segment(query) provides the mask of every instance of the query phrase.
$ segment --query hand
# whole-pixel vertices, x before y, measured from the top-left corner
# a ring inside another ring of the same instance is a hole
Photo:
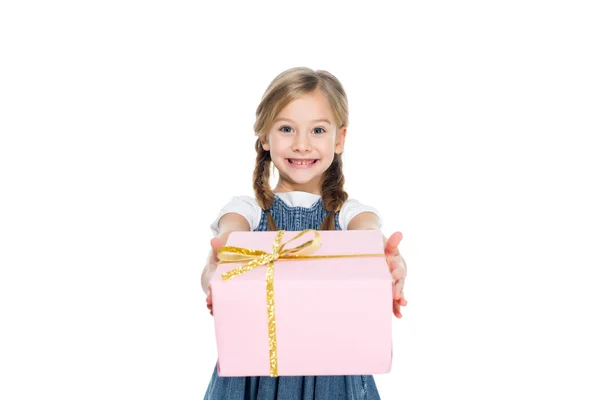
[[[209,310],[211,315],[213,315],[212,304],[212,294],[210,290],[210,286],[209,284],[208,289],[209,293],[207,297],[206,296],[207,307]]]
[[[385,253],[389,268],[394,282],[393,287],[393,313],[398,318],[402,317],[400,306],[407,306],[407,301],[404,297],[403,288],[407,270],[406,264],[398,249],[399,244],[403,237],[402,233],[396,232],[390,236],[385,245]]]
[[[218,261],[217,254],[218,250],[222,245],[222,238],[216,237],[211,240],[211,245],[212,251],[207,264],[207,280],[210,281],[210,278],[216,269]],[[211,315],[213,315],[212,298],[212,294],[210,284],[208,286],[208,294],[206,298],[207,307],[209,310]]]

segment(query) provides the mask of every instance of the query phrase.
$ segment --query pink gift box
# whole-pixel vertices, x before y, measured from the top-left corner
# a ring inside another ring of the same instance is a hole
[[[392,359],[392,279],[384,256],[287,260],[274,260],[274,290],[278,376],[349,375],[370,375],[390,372]],[[210,282],[213,300],[213,310],[218,356],[218,376],[270,376],[270,365],[266,280],[266,264],[224,281],[221,274],[248,262],[220,264]],[[321,238],[321,246],[311,255],[384,254],[382,233],[372,230],[351,230],[347,231],[317,231]],[[272,252],[277,232],[232,232],[228,238],[227,245]],[[293,247],[313,238],[314,234],[310,232],[285,247]],[[300,232],[286,231],[282,243],[291,239]]]

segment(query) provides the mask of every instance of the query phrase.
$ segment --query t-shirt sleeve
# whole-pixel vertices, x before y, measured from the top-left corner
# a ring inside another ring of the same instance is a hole
[[[379,228],[381,229],[383,221],[379,212],[376,208],[366,205],[361,203],[355,199],[348,199],[344,204],[341,209],[339,215],[339,223],[342,230],[347,230],[350,222],[355,216],[363,212],[372,212],[378,217],[379,221]]]
[[[246,218],[252,231],[256,229],[260,222],[261,214],[261,210],[258,204],[254,198],[247,196],[235,196],[221,209],[217,217],[211,225],[210,227],[213,234],[216,237],[219,233],[219,229],[218,227],[220,219],[226,214],[231,213],[236,213],[241,215]]]

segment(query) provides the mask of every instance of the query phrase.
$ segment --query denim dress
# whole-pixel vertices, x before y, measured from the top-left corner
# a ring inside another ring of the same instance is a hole
[[[379,400],[380,398],[373,375],[329,376],[288,376],[270,377],[266,376],[234,377],[219,377],[217,371],[216,364],[205,395],[204,400]],[[291,207],[276,195],[270,212],[279,230],[300,231],[306,229],[314,229],[318,230],[327,214],[320,199],[310,207]],[[267,231],[267,218],[263,210],[259,226],[255,231]],[[341,230],[339,223],[339,215],[335,214],[335,230]]]

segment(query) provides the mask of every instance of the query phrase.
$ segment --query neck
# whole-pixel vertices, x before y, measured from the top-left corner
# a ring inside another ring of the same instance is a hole
[[[299,184],[292,182],[290,182],[280,178],[276,186],[273,190],[273,192],[282,192],[301,191],[318,195],[322,195],[322,186],[321,182],[308,182],[304,184]]]

